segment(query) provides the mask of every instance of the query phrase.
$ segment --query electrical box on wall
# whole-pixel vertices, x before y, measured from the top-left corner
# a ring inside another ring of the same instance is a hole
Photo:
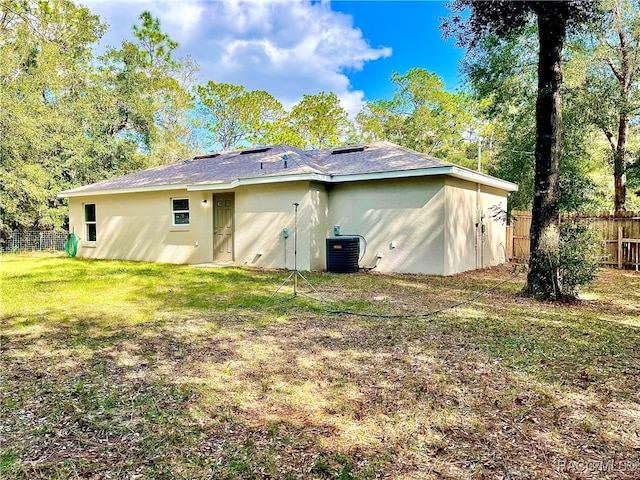
[[[285,239],[289,237],[289,233],[288,228],[283,228],[282,234]]]
[[[339,225],[335,225],[333,228],[334,237],[335,236],[340,236],[340,227]]]

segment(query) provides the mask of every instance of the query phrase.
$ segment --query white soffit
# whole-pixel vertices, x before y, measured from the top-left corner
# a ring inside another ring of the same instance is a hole
[[[239,186],[280,183],[299,181],[314,181],[324,183],[336,184],[348,182],[409,178],[431,176],[441,176],[446,175],[472,182],[501,189],[510,192],[518,190],[518,186],[513,183],[480,173],[455,166],[446,166],[422,169],[368,173],[341,175],[325,175],[316,173],[249,178],[237,180],[233,182],[221,184],[213,184],[191,185],[187,186],[187,191],[209,191],[234,189]]]
[[[189,185],[183,184],[174,184],[172,185],[145,186],[115,189],[95,190],[71,190],[59,193],[56,197],[61,198],[67,198],[78,197],[95,196],[137,193],[162,191],[181,190],[187,190]]]

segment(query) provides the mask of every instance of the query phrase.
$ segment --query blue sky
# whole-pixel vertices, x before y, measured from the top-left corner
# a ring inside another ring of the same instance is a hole
[[[209,80],[242,85],[249,90],[259,89],[266,90],[277,98],[288,108],[299,101],[304,93],[313,94],[323,91],[336,93],[347,110],[354,115],[365,101],[390,98],[394,90],[388,79],[393,71],[404,73],[411,68],[420,67],[437,73],[444,81],[447,89],[453,90],[459,85],[458,64],[464,53],[452,40],[444,41],[439,27],[440,18],[447,15],[446,3],[433,1],[377,1],[231,0],[205,1],[174,0],[169,2],[153,0],[80,0],[111,26],[102,41],[102,48],[107,45],[118,46],[122,40],[132,38],[132,26],[142,11],[148,10],[160,20],[161,28],[180,44],[176,57],[191,56],[200,66],[198,83],[205,83]]]

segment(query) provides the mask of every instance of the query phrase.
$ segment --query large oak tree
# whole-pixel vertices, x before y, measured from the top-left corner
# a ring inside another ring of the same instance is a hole
[[[146,12],[140,16],[141,25],[134,27],[135,41],[123,41],[120,48],[110,48],[98,59],[92,51],[108,27],[87,8],[68,0],[0,0],[0,237],[7,237],[11,230],[44,229],[60,228],[64,225],[66,210],[64,202],[55,196],[62,190],[142,169],[153,163],[167,163],[188,152],[181,127],[186,124],[190,98],[176,75],[188,73],[181,62],[170,57],[177,44],[160,30],[159,22]]]
[[[638,0],[607,0],[603,3],[607,10],[604,20],[604,27],[595,31],[592,37],[593,41],[591,46],[584,46],[586,60],[584,69],[586,73],[583,87],[584,97],[584,111],[588,112],[593,122],[604,134],[609,144],[613,168],[614,186],[614,206],[616,213],[627,209],[627,175],[632,168],[640,168],[632,158],[631,126],[640,115],[640,13]],[[598,108],[591,107],[598,104]]]
[[[461,45],[472,47],[488,35],[495,35],[501,38],[507,38],[522,31],[533,15],[537,21],[539,43],[537,77],[535,164],[534,194],[530,235],[531,241],[531,253],[525,293],[548,299],[559,299],[561,295],[558,273],[558,252],[559,240],[558,213],[561,124],[561,88],[563,80],[563,51],[568,30],[592,21],[596,16],[598,8],[597,0],[573,0],[552,2],[540,1],[456,0],[450,4],[452,15],[444,24],[445,33],[456,36]],[[462,14],[468,9],[469,13],[468,19]]]

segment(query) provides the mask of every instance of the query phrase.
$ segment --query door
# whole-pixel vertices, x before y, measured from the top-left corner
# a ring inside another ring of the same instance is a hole
[[[233,261],[233,243],[234,215],[234,193],[214,195],[214,207],[213,211],[214,217],[214,261]]]

